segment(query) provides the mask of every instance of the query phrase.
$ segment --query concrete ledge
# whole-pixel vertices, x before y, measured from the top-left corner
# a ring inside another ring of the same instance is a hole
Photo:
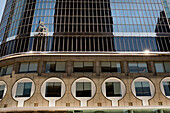
[[[88,110],[95,111],[99,111],[97,110],[101,111],[101,110],[105,111],[110,110],[108,111],[121,110],[147,110],[145,111],[150,110],[166,110],[170,111],[170,106],[150,106],[146,107],[138,106],[129,106],[125,107],[21,107],[5,108],[0,108],[0,113],[4,112],[8,112],[12,113],[19,112],[25,113],[26,112],[42,112],[47,111],[47,112],[68,113],[68,112],[71,113],[68,111],[90,111]]]

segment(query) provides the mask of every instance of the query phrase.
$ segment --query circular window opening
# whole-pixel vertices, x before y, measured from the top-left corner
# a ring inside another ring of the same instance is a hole
[[[102,87],[102,92],[104,96],[108,99],[112,101],[112,106],[118,106],[118,101],[124,97],[126,92],[126,88],[124,84],[120,79],[113,77],[107,79],[103,82]]]
[[[54,78],[50,78],[48,79],[42,84],[41,89],[41,93],[43,97],[44,98],[49,101],[49,107],[55,107],[55,102],[63,97],[65,93],[66,89],[65,83],[61,80],[61,79],[53,77]]]
[[[34,83],[31,79],[27,78],[23,78],[19,80],[14,84],[14,85],[12,89],[12,96],[17,102],[18,100],[18,107],[22,107],[24,106],[24,102],[33,96],[33,94],[35,90],[35,85]]]
[[[161,91],[165,97],[168,97],[166,98],[170,99],[170,77],[167,77],[165,78],[161,81],[160,86]]]
[[[151,97],[152,99],[155,93],[155,88],[152,82],[148,79],[143,77],[138,77],[140,78],[136,78],[132,83],[131,88],[132,92],[138,99],[142,100],[143,106],[148,106],[149,104],[149,99],[150,101]]]
[[[0,101],[3,99],[6,94],[7,90],[7,86],[5,82],[4,81],[0,81]]]
[[[96,87],[93,81],[88,78],[84,77],[83,77],[81,78],[80,78],[74,81],[74,83],[72,85],[71,91],[73,96],[78,100],[81,102],[81,106],[83,107],[87,106],[87,101],[94,97],[96,91]]]

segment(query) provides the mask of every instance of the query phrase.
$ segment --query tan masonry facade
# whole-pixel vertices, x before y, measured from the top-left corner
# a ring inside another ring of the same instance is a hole
[[[169,99],[163,95],[160,89],[160,84],[161,80],[165,78],[170,76],[170,73],[156,73],[154,62],[161,62],[170,61],[169,56],[159,56],[155,55],[137,56],[136,55],[132,56],[128,55],[129,56],[102,56],[98,55],[86,56],[87,55],[81,56],[71,56],[73,55],[67,56],[49,56],[42,55],[40,56],[25,56],[6,59],[0,62],[0,67],[13,64],[12,75],[1,76],[0,81],[4,81],[7,85],[7,91],[4,97],[0,102],[0,108],[9,107],[17,107],[18,102],[12,98],[12,89],[15,83],[19,80],[23,78],[30,78],[35,84],[35,91],[32,96],[32,97],[25,101],[23,107],[49,107],[49,102],[42,97],[41,92],[41,87],[44,81],[52,77],[56,77],[60,79],[64,82],[66,86],[66,90],[64,96],[60,99],[55,102],[55,107],[79,107],[81,102],[72,96],[71,87],[75,80],[80,79],[78,78],[84,77],[88,78],[93,81],[96,87],[96,91],[94,97],[87,101],[87,107],[96,107],[103,106],[110,107],[112,106],[112,102],[104,97],[101,89],[103,83],[106,79],[110,77],[114,77],[119,79],[125,84],[126,90],[124,97],[118,101],[118,106],[122,107],[125,106],[143,106],[142,101],[135,97],[131,89],[131,85],[134,79],[141,77],[148,78],[154,85],[155,89],[155,93],[153,97],[149,101],[149,106],[170,106],[170,99]],[[92,61],[94,64],[93,73],[83,73],[73,72],[73,61]],[[61,73],[46,73],[46,62],[50,61],[62,61],[66,62],[66,72]],[[121,66],[121,73],[105,73],[101,72],[101,63],[99,63],[105,61],[116,61],[120,62]],[[138,62],[143,61],[147,62],[148,73],[129,73],[128,63],[133,61],[137,61]],[[39,62],[38,63],[37,73],[19,73],[20,63],[25,62],[31,62],[33,61]]]

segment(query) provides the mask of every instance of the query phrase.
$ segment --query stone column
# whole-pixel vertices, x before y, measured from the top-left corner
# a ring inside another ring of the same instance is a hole
[[[73,67],[74,65],[72,61],[68,61],[67,60],[66,71],[69,77],[71,74],[72,72],[73,74]]]
[[[95,72],[97,76],[99,76],[101,71],[100,65],[100,61],[95,61],[94,64],[95,62],[94,68],[94,72]]]
[[[125,73],[125,75],[128,75],[129,70],[128,66],[128,62],[126,61],[122,61],[121,63],[122,73]]]
[[[43,61],[38,61],[38,66],[37,71],[39,76],[41,76],[41,74],[46,72],[46,63]]]
[[[15,62],[13,65],[12,75],[16,73],[16,74],[19,73],[20,67],[20,63],[19,62]]]
[[[155,66],[153,61],[149,61],[151,72],[154,74],[152,75],[156,75],[156,71]]]

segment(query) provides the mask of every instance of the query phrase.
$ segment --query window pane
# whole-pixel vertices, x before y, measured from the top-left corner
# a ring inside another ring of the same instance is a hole
[[[121,87],[120,82],[114,82],[114,95],[117,96],[121,96]]]
[[[129,67],[129,72],[132,73],[138,73],[138,69],[137,62],[130,62],[128,63]]]
[[[0,76],[6,75],[7,66],[5,66],[1,68],[1,71]]]
[[[6,75],[12,74],[13,65],[9,65],[7,69]]]
[[[81,68],[79,67],[83,68],[83,62],[74,62],[74,67],[76,67]]]
[[[149,82],[135,82],[135,84],[136,96],[151,96],[150,87]]]
[[[83,72],[93,72],[93,62],[84,62],[84,65]]]
[[[76,97],[91,97],[91,83],[89,82],[77,82],[76,85]]]
[[[76,91],[83,91],[83,82],[77,82],[76,85]]]
[[[104,72],[112,72],[111,67],[111,62],[101,62],[101,71]]]
[[[47,82],[46,85],[46,89],[45,96],[48,97],[61,97],[61,82]]]
[[[84,89],[85,91],[90,90],[91,90],[91,83],[89,82],[84,82]]]
[[[148,72],[147,66],[146,62],[138,62],[139,73],[144,73]]]
[[[26,82],[28,83],[18,83],[17,86],[16,96],[14,97],[30,97],[31,92],[32,84],[31,82]]]
[[[93,62],[74,62],[74,72],[93,72]]]
[[[55,72],[55,66],[56,66],[55,62],[47,62],[46,65],[46,72]]]
[[[163,65],[163,63],[161,62],[156,62],[155,64],[156,72],[165,72]]]
[[[170,72],[170,62],[164,62],[164,64],[166,72]]]
[[[0,99],[2,99],[4,94],[5,85],[0,85]]]
[[[111,82],[106,82],[106,95],[107,97],[111,97],[115,95],[114,94],[113,83]]]
[[[101,66],[104,67],[110,67],[110,62],[101,62]]]
[[[22,97],[23,95],[24,87],[24,83],[19,83],[17,84],[16,97]]]
[[[31,92],[32,84],[31,82],[27,83],[24,83],[24,88],[23,97],[30,97]]]
[[[28,65],[30,64],[26,63],[21,63],[20,68],[20,72],[27,72],[28,70]]]
[[[29,68],[29,72],[37,72],[37,68],[38,64],[37,62],[30,62]]]
[[[140,82],[135,82],[135,83],[136,96],[143,96],[142,85],[142,83]]]
[[[120,97],[121,95],[121,87],[120,82],[106,82],[106,96],[109,97]]]
[[[114,72],[121,72],[120,62],[111,62],[111,71]]]
[[[164,83],[163,81],[163,85],[165,93],[166,96],[170,96],[170,82],[165,81]]]
[[[84,67],[93,67],[93,62],[84,62]]]
[[[149,82],[142,82],[143,88],[143,89],[144,94],[142,95],[147,96],[151,96],[150,87]]]
[[[65,62],[56,62],[56,71],[59,72],[65,72]]]

